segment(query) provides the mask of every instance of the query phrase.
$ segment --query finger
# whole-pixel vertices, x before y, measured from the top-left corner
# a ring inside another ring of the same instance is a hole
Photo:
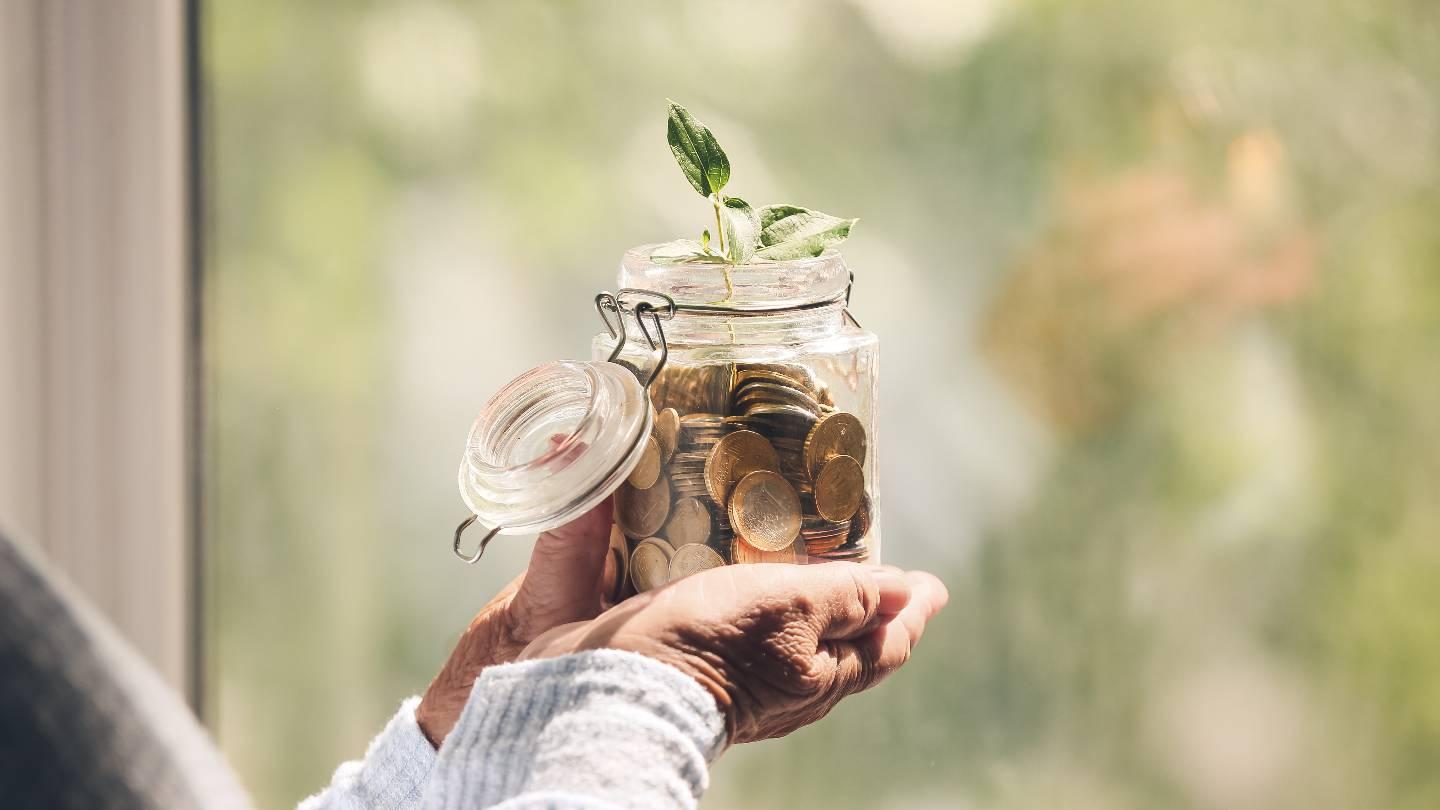
[[[529,586],[532,590],[538,584],[562,586],[562,590],[579,590],[568,586],[573,585],[593,589],[603,568],[605,553],[608,549],[612,520],[611,501],[607,499],[579,518],[567,524],[539,535],[533,548],[529,571],[536,574]]]
[[[948,588],[936,577],[925,571],[912,571],[905,574],[912,586],[912,597],[910,601],[897,617],[908,632],[911,648],[918,643],[928,622],[949,602]]]
[[[764,563],[728,566],[701,572],[646,594],[673,616],[695,616],[711,621],[738,621],[752,616],[759,605],[777,618],[798,613],[805,617],[815,638],[854,638],[865,634],[900,612],[910,600],[911,584],[902,571],[842,561],[810,565],[768,564]]]
[[[876,655],[875,665],[871,668],[872,680],[860,688],[868,688],[886,677],[905,663],[919,642],[928,623],[948,602],[948,591],[939,579],[926,572],[914,571],[905,574],[912,584],[912,599],[891,621],[883,624],[873,632],[862,648]]]
[[[926,625],[948,602],[948,591],[940,580],[927,572],[914,571],[904,574],[912,584],[912,599],[892,620],[882,624],[861,643],[861,651],[873,654],[875,659],[872,671],[873,679],[860,688],[869,688],[905,663],[923,635]]]
[[[903,603],[883,603],[878,611],[879,615],[884,616],[891,616],[895,615],[906,606],[907,602]],[[897,566],[891,565],[870,566],[874,569],[892,572],[901,576],[906,576],[906,572]],[[913,593],[911,598],[913,601]]]
[[[822,640],[817,651],[817,670],[828,674],[831,693],[836,699],[871,688],[907,662],[913,649],[913,642],[908,630],[900,619],[896,617],[872,631],[854,640]]]
[[[759,564],[727,566],[686,578],[654,593],[656,599],[664,601],[677,615],[696,614],[710,617],[748,614],[760,600],[773,607],[787,606],[805,614],[818,638],[853,638],[874,629],[884,619],[898,614],[909,601],[911,585],[901,570],[846,562],[829,562],[815,565]]]
[[[598,613],[600,604],[600,584],[608,552],[612,516],[609,498],[575,521],[540,535],[536,540],[529,565],[510,608],[519,633],[532,637],[556,625],[591,618]]]
[[[911,599],[911,583],[901,571],[876,566],[869,567],[851,563],[828,563],[799,569],[809,581],[804,583],[802,593],[809,597],[821,639],[844,639],[856,637],[872,630],[886,617],[900,613]]]
[[[829,640],[822,642],[817,653],[819,668],[830,672],[836,693],[842,696],[874,687],[906,663],[922,635],[927,622],[948,602],[948,590],[934,575],[919,571],[906,573],[905,577],[913,584],[911,600],[897,615],[883,622],[871,632],[853,640]]]

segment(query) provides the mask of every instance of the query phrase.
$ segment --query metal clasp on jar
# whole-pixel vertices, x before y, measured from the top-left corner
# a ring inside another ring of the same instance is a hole
[[[646,391],[663,370],[668,358],[668,346],[661,321],[672,320],[678,308],[674,300],[666,294],[642,289],[627,288],[615,293],[603,291],[595,296],[594,305],[615,345],[606,361],[625,365],[635,372]],[[647,375],[619,359],[627,343],[626,315],[631,315],[656,358],[652,369]]]
[[[595,307],[616,345],[608,358],[608,362],[620,364],[634,372],[643,389],[648,392],[650,384],[662,371],[668,358],[668,350],[662,322],[673,318],[677,308],[675,302],[668,296],[657,292],[635,289],[622,289],[618,293],[602,292],[595,297]],[[619,359],[628,341],[628,331],[626,324],[628,319],[634,320],[655,358],[653,369],[647,374]],[[473,553],[462,551],[462,535],[479,518],[472,514],[458,525],[453,534],[452,551],[457,557],[468,564],[479,562],[490,541],[505,529],[498,525],[488,530]]]

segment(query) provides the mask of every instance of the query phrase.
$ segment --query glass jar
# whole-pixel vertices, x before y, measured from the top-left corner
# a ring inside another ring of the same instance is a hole
[[[878,338],[860,327],[847,311],[852,275],[837,252],[800,260],[732,265],[709,261],[656,263],[647,245],[626,252],[619,271],[619,293],[598,295],[595,303],[606,328],[592,342],[592,362],[553,362],[524,374],[491,399],[473,425],[459,472],[462,496],[474,514],[455,533],[455,551],[470,563],[480,557],[461,552],[461,532],[476,519],[493,527],[481,546],[497,533],[535,533],[570,521],[614,493],[616,525],[612,531],[613,600],[707,568],[746,562],[879,561],[880,539],[875,432]]]

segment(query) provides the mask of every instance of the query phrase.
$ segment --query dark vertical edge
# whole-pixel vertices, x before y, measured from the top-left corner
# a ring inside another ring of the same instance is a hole
[[[202,0],[184,0],[183,18],[186,209],[188,330],[186,351],[188,407],[187,439],[189,564],[188,581],[189,628],[187,697],[197,716],[208,723],[213,721],[207,701],[207,628],[209,616],[205,527],[204,472],[206,393],[204,329],[205,258],[206,254],[205,113]]]

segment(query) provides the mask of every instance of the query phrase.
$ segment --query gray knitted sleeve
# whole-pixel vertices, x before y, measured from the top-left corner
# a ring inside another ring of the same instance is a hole
[[[708,765],[724,747],[724,723],[712,697],[692,679],[675,669],[632,653],[604,650],[494,667],[481,674],[457,723],[437,756],[413,719],[418,698],[409,699],[367,750],[364,760],[341,765],[327,790],[303,802],[299,810],[458,810],[468,808],[610,810],[617,808],[695,808],[708,783]]]
[[[419,808],[437,754],[419,727],[414,714],[421,699],[413,697],[406,700],[381,733],[370,743],[363,760],[343,763],[335,772],[330,785],[321,793],[302,802],[297,810],[409,810]]]
[[[489,668],[481,675],[457,725],[441,749],[426,796],[426,810],[496,807],[506,810],[536,810],[540,808],[695,808],[708,783],[708,764],[724,749],[724,722],[712,696],[689,677],[675,669],[638,655],[610,649]]]

